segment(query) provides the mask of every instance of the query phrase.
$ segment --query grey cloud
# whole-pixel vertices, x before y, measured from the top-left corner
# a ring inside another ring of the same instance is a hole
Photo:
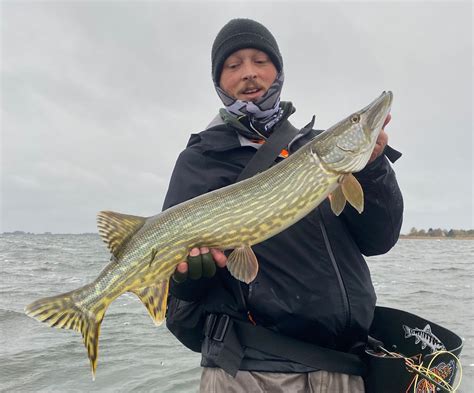
[[[284,57],[286,79],[282,98],[293,101],[297,109],[293,119],[295,125],[304,126],[315,113],[317,128],[327,128],[347,114],[365,105],[383,90],[394,90],[393,120],[387,128],[393,146],[405,154],[394,166],[406,201],[405,232],[412,226],[470,228],[473,223],[472,200],[472,23],[471,4],[463,2],[405,2],[266,2],[239,3],[231,2],[126,2],[120,1],[62,2],[2,2],[2,214],[0,231],[15,230],[65,232],[95,231],[95,215],[100,210],[110,209],[132,214],[149,215],[159,212],[176,157],[184,147],[191,133],[203,129],[215,115],[220,105],[210,78],[210,50],[214,36],[224,23],[234,17],[251,17],[267,25],[277,38]]]

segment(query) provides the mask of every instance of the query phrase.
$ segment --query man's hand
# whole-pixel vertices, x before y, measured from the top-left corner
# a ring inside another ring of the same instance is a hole
[[[185,281],[188,277],[194,280],[200,279],[202,277],[212,277],[216,271],[216,265],[221,268],[225,267],[227,262],[227,258],[223,252],[217,249],[210,249],[206,247],[199,248],[193,248],[190,252],[186,261],[179,263],[173,275],[173,279],[178,283]]]
[[[376,144],[369,160],[368,163],[370,163],[373,161],[382,154],[388,142],[388,136],[384,130],[385,126],[390,122],[391,118],[391,114],[388,114],[386,118],[382,127],[382,129],[377,139]]]

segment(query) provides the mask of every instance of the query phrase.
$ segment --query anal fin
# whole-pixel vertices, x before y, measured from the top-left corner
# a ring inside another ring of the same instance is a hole
[[[227,262],[227,267],[229,271],[235,278],[248,284],[249,283],[254,280],[257,275],[259,266],[257,259],[251,247],[247,245],[244,245],[233,250],[229,256]]]
[[[142,302],[148,310],[149,314],[156,325],[161,325],[161,324],[165,318],[169,285],[169,281],[167,280],[158,282],[154,285],[138,288],[130,289],[130,292],[134,293]]]

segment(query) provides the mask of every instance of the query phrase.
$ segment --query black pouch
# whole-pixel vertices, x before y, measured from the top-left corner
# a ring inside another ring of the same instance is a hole
[[[167,327],[175,337],[188,348],[195,352],[201,352],[201,347],[204,336],[203,333],[203,329],[206,315],[205,314],[205,310],[201,302],[190,302],[178,299],[173,296],[169,296],[168,301],[168,306],[166,322]]]
[[[455,380],[458,366],[457,360],[450,353],[458,357],[462,349],[462,339],[451,331],[437,324],[413,314],[400,310],[384,307],[376,307],[373,322],[369,334],[379,342],[365,350],[368,369],[368,373],[365,378],[366,393],[373,393],[428,392],[441,391],[428,380],[416,374],[406,366],[404,359],[391,356],[377,349],[379,345],[391,352],[401,354],[435,373],[452,386]]]
[[[226,288],[221,285],[219,281],[216,281],[208,293],[201,299],[197,301],[187,301],[178,299],[170,294],[168,298],[168,306],[166,318],[166,326],[177,339],[188,348],[195,352],[201,352],[201,348],[204,338],[204,328],[206,320],[206,316],[210,314],[225,314],[239,318],[240,316],[234,296]],[[220,272],[223,274],[231,274],[227,272]]]

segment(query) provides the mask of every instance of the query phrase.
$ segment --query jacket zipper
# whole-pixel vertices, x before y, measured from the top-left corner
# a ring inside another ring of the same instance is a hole
[[[345,328],[348,328],[350,324],[350,310],[348,297],[346,289],[344,284],[342,278],[339,268],[333,253],[331,245],[328,238],[321,211],[319,209],[320,218],[321,218],[319,222],[323,237],[327,250],[338,280],[339,286],[341,292],[344,310],[343,309],[346,320],[346,324]]]
[[[246,316],[249,321],[254,325],[256,325],[256,323],[252,315],[248,309],[247,307],[247,303],[243,292],[242,285],[239,281],[236,280],[235,283],[238,294],[237,297],[238,297],[237,302],[240,303],[240,309],[246,313]]]

